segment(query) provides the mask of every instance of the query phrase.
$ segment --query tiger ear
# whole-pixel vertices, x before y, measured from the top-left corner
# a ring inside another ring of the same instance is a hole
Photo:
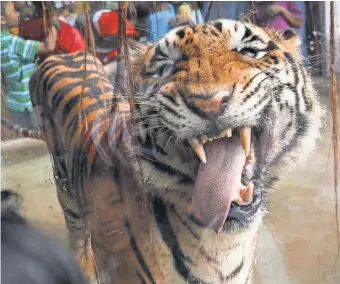
[[[299,53],[299,49],[301,42],[300,38],[297,33],[294,30],[290,29],[286,29],[282,34],[283,41],[281,43],[286,52],[288,52],[294,55],[295,54]]]
[[[141,43],[133,40],[129,40],[127,41],[128,47],[128,52],[130,59],[131,66],[133,74],[136,76],[140,73],[143,68],[146,56],[152,44],[148,43]]]

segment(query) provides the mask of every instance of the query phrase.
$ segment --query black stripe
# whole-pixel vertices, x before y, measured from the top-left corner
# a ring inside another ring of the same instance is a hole
[[[189,257],[185,256],[179,244],[176,234],[171,225],[168,215],[167,209],[164,203],[164,201],[158,198],[153,198],[153,210],[156,221],[163,240],[166,244],[170,250],[172,254],[174,263],[176,270],[188,283],[193,284],[202,284],[207,283],[191,275],[189,269],[186,265],[186,261],[192,264],[192,260]]]
[[[198,94],[192,93],[187,97],[190,98],[195,98],[203,100],[209,100],[213,98],[217,95],[217,93],[211,94]]]
[[[248,282],[250,279],[252,275],[252,267],[249,271],[248,275],[246,279],[245,284],[248,284]]]
[[[178,218],[180,220],[184,227],[186,227],[188,231],[192,234],[195,239],[200,240],[200,236],[195,232],[193,230],[189,224],[183,219],[174,207],[175,206],[171,206],[172,211],[173,211]]]
[[[305,72],[303,68],[303,66],[299,65],[303,78],[303,83],[302,94],[304,98],[305,102],[307,106],[305,107],[307,107],[307,111],[310,111],[312,107],[312,104],[310,100],[309,101],[305,92],[305,88],[306,80],[307,80]]]
[[[292,69],[293,69],[294,77],[295,80],[294,85],[296,89],[296,98],[299,102],[299,97],[297,87],[300,82],[298,74],[299,70],[301,73],[301,70],[299,69],[299,65],[297,65],[293,58],[289,53],[285,53],[285,55],[291,65]],[[301,92],[304,104],[304,106],[307,110],[308,106],[308,100],[306,96],[305,90],[303,85]],[[299,105],[298,103],[297,106]],[[299,110],[298,108],[297,111]],[[304,85],[304,81],[303,84]]]
[[[290,64],[290,66],[293,70],[294,80],[295,80],[294,84],[295,86],[299,83],[298,70],[296,64],[295,66],[295,62],[293,58],[289,53],[285,52],[284,54],[286,58]]]
[[[148,284],[146,282],[140,273],[138,271],[136,272],[137,276],[142,284]]]
[[[295,95],[295,108],[292,110],[295,110],[295,125],[296,131],[294,136],[289,143],[283,147],[281,151],[275,158],[272,162],[271,165],[276,163],[285,155],[297,146],[300,137],[304,135],[308,128],[309,122],[306,116],[298,112],[299,106],[298,93],[295,87],[293,86],[287,86]]]
[[[253,91],[252,91],[245,97],[241,103],[241,105],[244,105],[250,98],[256,94],[257,94],[257,93],[261,87],[262,83],[268,79],[270,78],[268,77],[266,77],[260,81]]]
[[[158,72],[158,69],[153,71],[148,71],[147,72],[146,67],[144,64],[144,66],[141,73],[143,75],[141,76],[146,76],[146,77],[150,76],[150,77],[154,75]]]
[[[256,77],[264,73],[262,72],[260,72],[258,73],[251,78],[243,88],[243,91],[242,89],[241,93],[245,91],[254,80]]]
[[[190,273],[188,267],[186,266],[186,262],[192,263],[191,259],[185,256],[180,246],[175,232],[173,229],[169,219],[167,209],[164,201],[159,198],[154,198],[152,204],[153,202],[153,210],[154,214],[157,224],[159,230],[162,236],[162,238],[168,247],[171,251],[174,259],[175,265],[177,272],[181,275],[186,279],[187,279]]]
[[[79,81],[75,84],[79,85],[83,84],[87,86],[89,85],[89,83],[93,84],[97,84],[101,81],[104,81],[99,78],[89,79],[85,78],[85,80],[81,79],[84,77],[84,71],[79,71],[75,70],[74,72],[69,72],[71,71],[65,72],[60,72],[57,74],[52,78],[50,76],[44,81],[44,85],[43,85],[45,93],[48,93],[53,86],[61,80],[67,78],[73,79],[74,78],[79,79]],[[97,71],[86,72],[86,76],[88,76],[92,74],[98,74]],[[67,84],[74,84],[75,82],[70,81],[72,82],[66,83]],[[56,74],[59,71],[55,71]]]
[[[88,88],[90,89],[89,93],[84,91],[82,95],[80,89],[79,94],[74,95],[72,99],[75,99],[80,100],[80,94],[82,99],[83,99],[87,97],[93,98],[99,100],[101,100],[101,96],[103,92],[113,92],[113,88],[111,85],[101,86],[103,87],[96,85],[98,84],[100,79],[95,79],[90,81],[88,80],[84,81],[84,87],[84,88]],[[55,111],[63,100],[66,95],[73,89],[81,84],[83,84],[82,82],[77,82],[73,83],[74,82],[67,84],[62,87],[57,91],[52,99],[52,111]]]
[[[72,149],[68,149],[68,151],[72,153],[72,159],[70,165],[72,165],[71,172],[71,183],[73,188],[74,186],[77,202],[77,204],[80,204],[80,212],[79,212],[82,217],[86,217],[85,214],[84,209],[82,205],[88,203],[86,197],[84,185],[84,180],[85,176],[87,176],[86,172],[84,170],[84,166],[87,162],[87,157],[82,150],[82,146],[78,143],[72,151]]]
[[[127,229],[127,231],[130,237],[130,244],[141,266],[143,270],[147,276],[151,283],[156,284],[155,280],[154,280],[152,275],[139,249],[135,238],[131,230],[131,228],[130,223],[126,219],[125,225]]]
[[[247,49],[255,53],[262,52],[268,52],[279,49],[278,48],[278,47],[273,41],[269,41],[267,47],[263,49],[260,49],[256,47],[250,46],[252,47],[245,47],[238,51],[238,49],[236,48],[233,49],[233,51],[240,53],[242,50]]]
[[[159,56],[163,58],[168,58],[166,59],[170,58],[162,51],[160,44],[158,44],[155,49],[155,52],[154,57],[155,57]]]
[[[236,276],[239,274],[242,269],[244,265],[244,259],[242,259],[241,263],[224,279],[227,280],[231,280]]]
[[[140,157],[143,159],[154,166],[157,170],[165,173],[171,176],[179,176],[180,179],[186,180],[190,183],[192,183],[194,182],[192,178],[189,176],[167,165],[160,162],[161,161],[156,161],[155,157],[151,155],[146,155],[149,154],[144,151],[143,147],[141,147],[142,154],[144,154]]]
[[[279,61],[277,56],[272,55],[268,56],[275,62],[273,63],[277,65],[278,63],[279,65]]]
[[[283,32],[283,36],[285,40],[288,40],[297,35],[296,34],[292,29],[287,29]]]
[[[144,147],[144,149],[151,150],[152,153],[153,146],[153,142],[152,135],[153,135],[152,129],[150,130],[146,133],[146,136],[145,141],[141,146],[140,144],[141,148],[141,151]],[[152,133],[148,133],[151,131]]]
[[[156,141],[154,144],[156,151],[160,153],[165,156],[167,155],[167,151],[166,153],[165,149],[163,149]]]
[[[175,65],[175,67],[173,71],[173,74],[175,74],[182,71],[188,71],[187,68],[180,66],[182,67],[179,67]]]
[[[271,52],[269,51],[277,50],[278,48],[278,47],[273,41],[269,41],[268,44],[268,46],[263,50],[261,51]]]
[[[69,122],[65,133],[66,137],[67,145],[71,142],[70,139],[71,138],[75,135],[76,131],[79,131],[79,115],[77,114],[71,118],[70,124]],[[104,104],[100,103],[101,104],[94,103],[81,112],[80,116],[80,120],[82,121],[92,112],[104,107]],[[63,119],[62,124],[65,131],[66,124],[65,126],[69,113],[69,112],[64,110],[63,113],[65,113],[62,118]],[[88,124],[88,128],[91,129],[92,125],[97,121],[95,120],[89,123]]]
[[[184,37],[185,33],[184,34],[184,29],[177,31],[176,35],[179,36],[180,40],[181,39]]]
[[[245,39],[253,35],[253,34],[251,30],[251,29],[246,26],[245,27],[245,32],[241,40],[241,41],[245,41],[243,40]]]
[[[193,284],[211,284],[198,278],[191,275],[188,278],[186,283]]]
[[[222,33],[222,27],[223,29],[222,24],[220,21],[218,21],[214,23],[214,27],[220,32]]]
[[[249,39],[244,41],[244,43],[252,42],[257,41],[259,41],[263,43],[263,41],[259,36],[255,35],[254,35]]]
[[[177,129],[181,126],[177,124],[176,124],[171,121],[170,121],[163,116],[159,119],[162,121],[166,123],[168,125],[166,126],[171,126],[176,129]]]
[[[167,99],[172,103],[173,103],[173,104],[178,106],[179,104],[175,101],[174,97],[170,95],[170,96],[163,95],[163,97]]]
[[[300,82],[298,74],[298,71],[304,72],[299,69],[300,67],[289,53],[285,52],[284,54],[288,61],[291,65],[291,67],[293,70],[294,78],[295,82],[294,83],[294,87],[295,91],[292,91],[295,93],[296,105],[297,109],[296,110],[298,113],[299,109],[299,94],[297,89],[298,85]],[[304,74],[302,74],[303,76],[303,87],[301,91],[304,104],[304,106],[307,110],[309,107],[309,105],[308,100],[306,96],[304,85],[305,83],[305,79]]]
[[[193,104],[189,103],[181,94],[182,98],[183,101],[188,109],[195,114],[199,116],[205,120],[208,119],[212,121],[215,121],[217,117],[218,116],[219,116],[221,112],[205,112]],[[213,130],[218,133],[219,133],[222,131],[218,129],[217,128],[216,124],[212,124],[212,128],[213,127],[215,128],[210,130],[212,131]]]
[[[185,118],[184,116],[179,114],[174,110],[170,107],[160,101],[159,100],[159,104],[163,107],[169,112],[173,114],[175,116],[180,119],[181,118]]]
[[[266,93],[265,95],[260,98],[262,99],[258,99],[260,100],[255,104],[254,105],[251,109],[254,110],[262,105],[263,102],[269,98],[269,97]],[[270,100],[271,102],[271,99]]]

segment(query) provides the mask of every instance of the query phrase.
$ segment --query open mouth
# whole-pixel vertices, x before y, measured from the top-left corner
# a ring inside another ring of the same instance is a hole
[[[255,213],[251,206],[253,202],[259,203],[256,195],[254,192],[254,185],[250,178],[255,161],[255,145],[257,139],[254,139],[251,128],[244,127],[237,130],[227,129],[215,137],[210,137],[202,136],[198,138],[188,140],[191,147],[201,161],[198,172],[194,188],[192,200],[193,202],[194,217],[203,225],[219,232],[226,228],[226,220],[239,220],[243,218],[249,218]]]

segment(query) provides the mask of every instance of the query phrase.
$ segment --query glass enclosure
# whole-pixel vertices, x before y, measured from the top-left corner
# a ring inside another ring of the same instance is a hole
[[[90,283],[340,283],[340,229],[338,223],[340,195],[334,189],[335,162],[333,150],[339,130],[333,123],[340,106],[331,97],[340,98],[340,2],[284,1],[280,2],[248,1],[207,2],[109,1],[23,1],[1,2],[1,191],[19,194],[19,207],[2,193],[2,222],[10,208],[17,210],[34,229],[69,252]],[[22,255],[22,264],[12,266],[13,272],[2,273],[6,282],[26,265]],[[12,262],[11,250],[2,250],[2,265]],[[27,253],[17,244],[19,255]],[[8,234],[21,234],[12,228]]]

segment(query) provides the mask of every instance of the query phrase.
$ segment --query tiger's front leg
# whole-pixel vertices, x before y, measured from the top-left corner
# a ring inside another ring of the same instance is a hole
[[[68,231],[70,245],[74,255],[78,263],[82,269],[85,275],[88,277],[91,284],[97,284],[97,275],[91,245],[91,235],[87,232],[83,222],[80,218],[79,210],[76,205],[75,201],[66,190],[67,186],[61,177],[55,179],[57,187],[57,196],[60,204],[62,208],[66,226]]]

